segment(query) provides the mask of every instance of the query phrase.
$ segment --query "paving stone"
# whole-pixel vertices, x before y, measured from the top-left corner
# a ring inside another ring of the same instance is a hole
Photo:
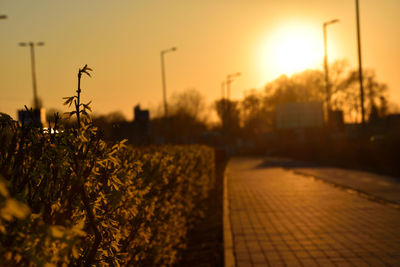
[[[272,267],[279,266],[286,266],[284,262],[280,260],[272,260],[270,261],[269,262],[270,266],[274,266]],[[264,262],[264,267],[265,267],[265,263]]]
[[[259,264],[267,262],[266,261],[266,260],[265,256],[261,253],[250,253],[250,257],[252,262],[255,263],[259,263]]]
[[[281,259],[280,254],[279,256],[278,252],[274,251],[272,252],[266,252],[265,254],[267,259],[271,261],[276,261]]]
[[[318,265],[326,267],[331,267],[336,266],[335,264],[328,259],[318,259],[314,260],[316,261]]]
[[[250,261],[250,253],[248,251],[244,251],[242,252],[236,252],[235,255],[237,261]]]
[[[304,259],[300,259],[301,263],[305,266],[310,267],[319,266],[319,265],[314,259],[306,258],[302,258]]]
[[[237,267],[251,267],[253,266],[251,262],[247,261],[237,261],[236,263]]]
[[[323,251],[319,250],[309,250],[308,253],[312,256],[310,257],[317,258],[326,258],[326,254]]]
[[[238,158],[230,161],[228,168],[228,191],[233,240],[237,266],[252,266],[256,264],[267,266],[282,265],[293,266],[400,266],[400,210],[390,206],[371,201],[326,183],[300,175],[278,167],[262,168],[262,159]]]
[[[361,258],[349,258],[348,261],[353,264],[353,266],[361,267],[370,266],[370,265]]]

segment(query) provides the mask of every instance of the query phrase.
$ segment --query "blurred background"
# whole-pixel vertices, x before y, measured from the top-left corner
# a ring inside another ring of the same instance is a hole
[[[63,110],[61,97],[73,95],[76,84],[76,71],[79,66],[87,64],[94,69],[93,78],[83,84],[83,99],[92,100],[95,113],[104,114],[119,110],[129,120],[133,119],[133,106],[140,103],[143,108],[152,110],[151,116],[161,109],[162,95],[160,64],[160,51],[176,46],[177,52],[165,55],[167,91],[167,98],[193,87],[199,91],[208,106],[221,97],[221,83],[229,73],[242,72],[240,78],[236,78],[231,90],[231,100],[242,99],[249,89],[263,90],[266,84],[284,74],[288,75],[308,69],[323,70],[324,45],[322,24],[336,18],[340,21],[328,27],[328,48],[330,64],[338,60],[346,60],[350,68],[357,68],[357,43],[355,6],[353,1],[343,0],[334,1],[304,0],[262,1],[258,0],[244,1],[229,0],[196,2],[179,0],[163,1],[130,1],[126,0],[110,1],[100,0],[96,1],[0,0],[0,14],[7,15],[7,19],[0,20],[0,59],[0,110],[16,118],[16,110],[33,102],[31,70],[29,49],[18,46],[20,42],[44,42],[44,46],[35,48],[38,95],[47,110],[54,108]],[[387,98],[397,105],[400,101],[400,76],[396,74],[400,43],[399,24],[400,1],[395,0],[363,0],[360,4],[361,36],[363,67],[375,70],[377,80],[388,85]],[[211,121],[219,120],[211,108],[212,114],[207,115]]]
[[[0,59],[0,111],[22,121],[29,116],[23,112],[24,106],[35,108],[37,118],[43,127],[51,126],[53,113],[66,111],[62,98],[76,94],[77,70],[87,64],[93,69],[91,78],[85,76],[82,82],[82,103],[92,102],[94,124],[103,130],[105,138],[113,141],[127,138],[130,143],[137,145],[172,143],[203,143],[219,148],[229,154],[248,154],[279,155],[365,169],[397,175],[400,171],[395,159],[400,145],[400,78],[397,65],[400,58],[399,45],[400,2],[396,0],[328,1],[315,0],[249,1],[204,1],[198,2],[174,0],[168,1],[75,1],[27,0],[13,1],[2,0],[0,4]]]

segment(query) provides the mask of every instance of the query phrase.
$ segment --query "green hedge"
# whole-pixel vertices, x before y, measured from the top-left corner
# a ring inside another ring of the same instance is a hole
[[[89,123],[79,128],[62,131],[56,134],[46,133],[36,128],[27,126],[23,127],[4,114],[0,115],[0,265],[5,266],[19,265],[24,266],[39,266],[66,265],[89,266],[95,265],[126,266],[170,265],[176,262],[178,250],[186,245],[184,241],[188,230],[203,212],[200,203],[205,199],[214,182],[214,150],[208,147],[195,145],[181,146],[155,146],[143,148],[126,147],[123,141],[112,146],[103,141],[98,130]]]

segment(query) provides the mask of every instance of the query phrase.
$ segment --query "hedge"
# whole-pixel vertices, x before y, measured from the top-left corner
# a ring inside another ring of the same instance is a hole
[[[171,265],[176,262],[178,250],[185,246],[186,232],[203,213],[201,202],[205,199],[214,182],[214,150],[208,147],[197,145],[176,146],[171,145],[136,148],[126,146],[124,142],[111,145],[102,140],[101,133],[90,123],[84,123],[77,129],[72,129],[55,132],[45,131],[26,125],[22,126],[7,115],[0,113],[0,265],[5,266],[19,265],[24,266],[130,266]]]

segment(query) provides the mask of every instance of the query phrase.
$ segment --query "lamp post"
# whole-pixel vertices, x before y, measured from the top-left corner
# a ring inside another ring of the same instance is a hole
[[[230,86],[231,84],[234,80],[234,78],[239,77],[241,74],[241,72],[237,72],[237,73],[228,74],[226,77],[226,81],[225,82],[227,91],[226,96],[227,97],[226,106],[224,106],[224,110],[223,111],[225,115],[226,120],[226,124],[224,128],[226,128],[225,132],[230,126],[231,128],[231,116],[230,112],[231,112],[230,93],[231,93]]]
[[[176,46],[171,48],[163,50],[160,52],[161,62],[161,67],[162,83],[163,93],[164,111],[164,116],[167,117],[168,117],[167,97],[166,94],[166,84],[164,60],[164,54],[168,53],[169,52],[173,52],[177,50]]]
[[[231,99],[230,98],[230,84],[235,80],[233,79],[241,75],[241,72],[236,72],[238,73],[235,73],[227,75],[226,79],[227,95],[227,100]]]
[[[364,127],[365,123],[365,118],[364,99],[364,95],[363,80],[362,65],[361,50],[360,31],[359,12],[359,2],[360,1],[356,0],[356,15],[357,33],[358,53],[359,76],[360,90],[360,97],[362,124]]]
[[[221,99],[225,99],[225,83],[227,82],[223,81],[221,84]]]
[[[28,43],[22,42],[18,44],[23,47],[28,46],[30,47],[31,62],[32,76],[32,80],[34,99],[34,109],[39,109],[39,102],[37,94],[36,72],[35,67],[35,58],[34,47],[37,46],[43,46],[44,44],[44,42],[30,42]]]
[[[330,104],[330,91],[329,72],[328,62],[327,45],[327,29],[326,31],[327,26],[336,23],[340,21],[337,19],[336,19],[326,22],[323,23],[323,27],[324,45],[324,62],[325,78],[326,94],[327,112],[329,118]]]

